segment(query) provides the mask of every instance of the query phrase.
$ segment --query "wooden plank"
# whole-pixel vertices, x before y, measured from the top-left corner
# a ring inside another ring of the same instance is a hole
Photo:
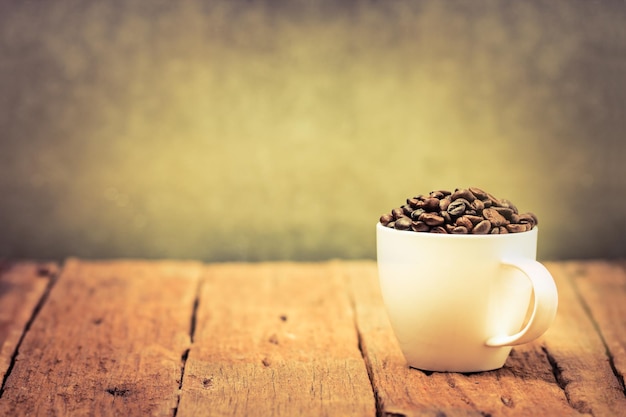
[[[6,373],[9,369],[14,355],[27,326],[34,314],[37,306],[44,295],[49,284],[58,271],[57,265],[53,263],[22,262],[16,263],[5,261],[0,266],[0,384],[4,381]],[[2,390],[0,386],[0,396]]]
[[[555,324],[546,335],[546,348],[555,369],[559,382],[563,387],[570,402],[577,410],[595,415],[622,415],[626,409],[626,396],[621,382],[612,369],[610,357],[593,321],[586,305],[580,303],[580,295],[589,300],[593,300],[589,306],[593,305],[591,312],[596,319],[604,323],[602,328],[612,342],[618,342],[622,336],[612,335],[611,330],[616,329],[604,322],[613,315],[624,311],[625,296],[622,287],[611,285],[602,286],[601,283],[614,283],[624,279],[619,275],[619,269],[611,267],[602,267],[586,262],[550,263],[549,268],[557,280],[561,302]],[[576,290],[576,286],[580,287],[579,294]],[[613,302],[620,305],[607,305]],[[621,316],[622,324],[625,316]],[[595,289],[595,284],[601,284]],[[616,354],[619,349],[615,346]]]
[[[577,294],[583,300],[583,304],[591,316],[595,325],[602,336],[614,371],[623,389],[626,372],[626,264],[615,262],[597,261],[589,262],[569,263],[568,267]]]
[[[558,385],[549,362],[544,353],[541,340],[514,349],[505,366],[501,370],[471,374],[445,373],[427,373],[409,368],[406,364],[388,321],[378,286],[376,264],[372,262],[351,263],[349,273],[355,300],[357,322],[361,339],[361,348],[364,354],[377,398],[380,415],[409,416],[472,416],[555,415],[564,416],[581,414],[569,405],[563,391]],[[564,303],[573,302],[565,298]]]
[[[345,282],[330,264],[282,264],[214,265],[207,268],[199,304],[195,339],[187,361],[178,417],[193,416],[374,416],[376,412],[373,394],[359,348],[353,313]]]
[[[88,415],[95,416],[146,415],[155,416],[172,416],[177,404],[184,355],[190,344],[190,326],[201,266],[194,263],[120,261],[116,262],[83,262],[69,260],[48,298],[23,341],[14,367],[8,379],[0,403],[0,415],[20,416],[43,415],[66,416]]]

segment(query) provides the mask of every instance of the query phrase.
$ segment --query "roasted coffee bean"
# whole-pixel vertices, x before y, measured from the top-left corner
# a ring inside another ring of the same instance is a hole
[[[483,210],[483,215],[485,219],[490,221],[490,223],[494,226],[498,226],[505,225],[508,221],[499,213],[494,208],[491,208]]]
[[[473,223],[468,216],[462,216],[457,219],[456,218],[455,224],[460,227],[465,227],[466,231],[470,231],[473,229],[474,225]]]
[[[453,234],[466,234],[468,233],[468,229],[464,226],[455,226],[450,233]]]
[[[513,205],[510,201],[506,199],[501,199],[500,202],[501,207],[508,208],[509,208],[514,211],[512,212],[518,213],[518,211],[515,205]]]
[[[452,201],[449,206],[448,205],[447,212],[452,216],[457,217],[463,215],[467,209],[469,205],[469,203],[466,199],[462,198],[458,198],[458,199]]]
[[[387,226],[392,220],[393,222],[393,217],[391,214],[385,213],[387,214],[383,214],[380,218],[380,222],[383,226]]]
[[[444,224],[444,218],[434,213],[432,213],[427,212],[422,214],[419,217],[419,221],[423,221],[425,223],[430,226],[438,226]]]
[[[449,206],[451,202],[452,201],[450,197],[447,196],[440,200],[439,205],[439,209],[441,212],[445,212]]]
[[[427,232],[431,229],[430,228],[426,223],[419,221],[415,222],[412,222],[411,229],[416,232]]]
[[[496,211],[506,219],[510,221],[513,215],[515,214],[514,210],[508,207],[493,207],[495,208],[491,209]]]
[[[489,220],[483,220],[474,227],[472,231],[473,234],[486,234],[490,232],[491,228],[491,224]]]
[[[439,210],[440,200],[436,198],[432,197],[430,197],[424,200],[424,208],[425,210],[430,212],[434,212]]]
[[[411,227],[412,223],[410,219],[407,217],[401,217],[395,221],[395,229],[400,230],[407,230]]]
[[[471,208],[477,212],[478,213],[482,212],[482,211],[485,207],[484,203],[480,200],[479,199],[475,199],[471,204]]]
[[[520,223],[529,223],[533,225],[533,226],[538,224],[537,216],[533,213],[529,212],[528,213],[524,213],[519,215],[520,219]]]
[[[481,216],[471,215],[467,215],[463,217],[466,217],[475,225],[482,221],[484,218]]]
[[[395,208],[391,211],[391,215],[392,214],[394,219],[396,220],[399,218],[404,216],[404,210],[401,208]]]
[[[506,230],[512,233],[517,233],[524,232],[527,230],[525,224],[509,224],[506,226]]]
[[[420,215],[426,212],[424,211],[426,210],[419,208],[421,209],[417,209],[412,212],[410,217],[414,220],[418,220]]]
[[[475,197],[473,193],[472,193],[467,189],[457,189],[452,195],[452,200],[456,200],[460,198],[462,198],[468,201],[469,202],[475,201]]]
[[[417,198],[408,198],[407,200],[407,204],[413,208],[413,209],[417,208],[419,201]]]
[[[469,191],[478,199],[483,200],[488,199],[488,196],[486,192],[479,188],[475,187],[468,187]]]
[[[447,233],[456,234],[468,233],[479,234],[496,234],[519,233],[531,230],[538,222],[537,217],[532,213],[519,213],[517,208],[510,200],[497,198],[484,190],[474,187],[458,188],[453,192],[442,190],[435,190],[426,195],[421,194],[406,199],[406,204],[392,209],[390,213],[383,214],[379,219],[380,223],[386,227],[417,232]]]
[[[490,203],[489,202],[490,206],[500,206],[500,201],[490,193],[487,193],[487,199]],[[485,204],[487,204],[486,201]]]

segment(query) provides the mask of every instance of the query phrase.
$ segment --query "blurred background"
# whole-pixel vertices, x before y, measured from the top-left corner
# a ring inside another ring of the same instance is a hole
[[[626,256],[626,24],[625,1],[290,1],[35,1],[1,0],[0,5],[0,258],[177,258],[210,261],[314,260],[375,258],[375,224],[381,214],[404,203],[406,198],[435,189],[477,186],[514,202],[523,211],[534,211],[540,219],[539,257],[543,260]]]

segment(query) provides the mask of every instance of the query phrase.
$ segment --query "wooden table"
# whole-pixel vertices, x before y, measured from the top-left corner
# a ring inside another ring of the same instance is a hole
[[[0,267],[0,416],[473,416],[611,416],[626,415],[626,263],[600,261],[547,263],[556,280],[560,296],[559,312],[552,328],[540,340],[514,349],[503,369],[475,374],[429,373],[407,368],[388,323],[378,290],[376,264],[370,261],[310,263],[211,264],[165,261],[88,261],[69,259],[64,264],[4,261]]]

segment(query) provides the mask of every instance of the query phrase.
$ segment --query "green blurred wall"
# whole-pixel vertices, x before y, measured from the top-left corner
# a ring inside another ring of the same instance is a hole
[[[374,225],[381,214],[403,203],[407,197],[437,189],[476,185],[515,202],[522,210],[536,212],[541,222],[539,257],[552,259],[626,256],[626,143],[625,136],[626,3],[622,1],[264,1],[0,1],[0,257],[21,258],[107,257],[190,258],[208,261],[312,260],[375,257]]]

